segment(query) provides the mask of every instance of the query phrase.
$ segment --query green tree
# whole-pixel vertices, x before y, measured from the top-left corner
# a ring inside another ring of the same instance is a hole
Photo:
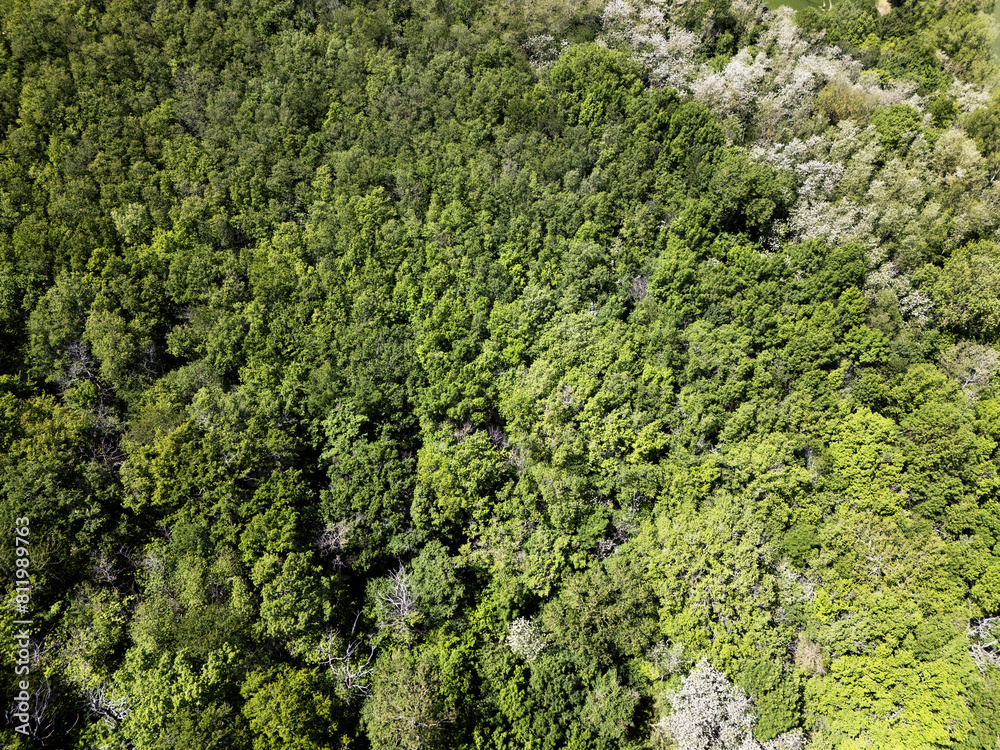
[[[326,694],[325,685],[318,672],[284,666],[279,668],[256,670],[248,674],[241,688],[241,694],[246,699],[242,711],[251,734],[253,750],[316,750],[333,746],[338,736],[337,708],[334,700]]]
[[[446,710],[440,691],[440,670],[432,657],[426,653],[410,653],[400,650],[394,650],[379,657],[370,698],[365,702],[364,713],[368,728],[368,734],[374,748],[393,748],[416,749],[439,741],[447,725],[456,718]]]

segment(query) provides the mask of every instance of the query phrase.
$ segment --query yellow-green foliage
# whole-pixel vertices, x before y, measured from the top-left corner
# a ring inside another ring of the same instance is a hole
[[[2,730],[3,746],[268,749],[275,748],[429,748],[639,750],[652,747],[991,748],[1000,732],[1000,545],[1000,288],[996,170],[1000,100],[983,93],[995,74],[982,2],[900,3],[882,16],[868,0],[839,0],[823,11],[766,15],[759,3],[706,0],[661,3],[245,0],[0,2],[0,567],[5,593],[0,636],[15,643],[14,582],[29,581],[30,733]],[[15,706],[20,650],[0,655],[0,700]],[[692,713],[699,683],[718,700],[704,721]]]

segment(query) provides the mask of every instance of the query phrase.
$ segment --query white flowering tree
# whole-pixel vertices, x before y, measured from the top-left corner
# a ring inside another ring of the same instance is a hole
[[[645,5],[624,0],[613,0],[606,6],[602,19],[605,43],[613,47],[626,49],[634,53],[649,72],[652,84],[688,91],[691,83],[699,76],[699,66],[695,59],[695,55],[702,40],[700,35],[687,30],[670,21],[671,8],[668,4],[654,1]]]
[[[753,729],[757,720],[751,700],[740,688],[730,683],[726,676],[712,667],[706,659],[702,659],[684,679],[681,685],[670,697],[671,712],[654,725],[654,731],[662,737],[671,741],[681,750],[802,750],[806,743],[801,729],[787,732],[762,744],[753,737]]]
[[[751,733],[757,717],[751,712],[751,701],[742,690],[731,684],[725,676],[710,666],[706,659],[702,659],[684,680],[678,690],[670,696],[671,712],[658,723],[658,728],[672,739],[681,750],[748,750],[759,748]]]
[[[529,662],[533,661],[539,657],[546,647],[547,643],[538,628],[529,620],[525,618],[516,618],[510,625],[508,629],[507,644],[513,654]]]

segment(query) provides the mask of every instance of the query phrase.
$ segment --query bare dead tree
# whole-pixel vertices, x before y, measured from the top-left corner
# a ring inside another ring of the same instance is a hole
[[[106,467],[109,471],[116,472],[125,460],[125,455],[121,447],[121,440],[122,434],[119,422],[102,402],[94,410],[90,439],[85,447],[80,449],[81,456],[89,460],[100,463]]]
[[[401,563],[399,567],[390,577],[390,586],[382,596],[382,603],[393,625],[407,629],[406,618],[416,614],[418,610],[410,589],[410,581],[404,567]]]
[[[49,746],[57,736],[57,729],[59,737],[64,737],[76,724],[80,720],[78,715],[71,727],[57,726],[57,722],[53,718],[49,709],[53,700],[53,688],[49,680],[43,678],[27,701],[28,708],[27,712],[19,710],[24,706],[16,702],[7,710],[7,721],[12,724],[20,724],[23,717],[27,715],[28,734],[42,746]]]
[[[1000,668],[1000,650],[998,650],[998,638],[995,631],[1000,629],[1000,617],[992,617],[970,622],[967,632],[970,640],[970,655],[983,675],[991,664],[994,668]]]
[[[130,711],[128,704],[128,698],[124,696],[112,698],[103,684],[95,689],[88,689],[84,694],[85,705],[91,713],[102,718],[110,728],[114,728],[129,715]]]
[[[44,745],[55,733],[55,726],[48,716],[48,710],[52,697],[52,690],[51,683],[45,678],[33,694],[30,722],[33,728],[32,736]]]
[[[509,440],[502,426],[498,424],[490,423],[486,428],[486,432],[491,444],[497,447],[509,447]]]
[[[92,573],[95,580],[101,583],[113,584],[118,578],[119,573],[115,566],[113,557],[105,551],[100,551],[95,553],[92,565]]]
[[[225,602],[228,596],[228,588],[222,583],[216,580],[213,580],[209,582],[207,589],[207,595],[210,602],[217,603]]]
[[[319,647],[322,662],[328,666],[333,674],[344,684],[346,695],[345,701],[349,706],[355,698],[367,698],[370,688],[369,676],[374,672],[373,662],[375,651],[375,646],[366,646],[357,634],[357,626],[361,614],[359,610],[352,626],[350,634],[345,638],[341,637],[339,631],[329,631]]]
[[[160,361],[156,347],[153,343],[149,343],[144,346],[142,356],[138,363],[138,367],[146,381],[151,384],[155,382],[163,373],[163,367]]]
[[[142,566],[142,562],[137,561],[133,550],[126,545],[121,545],[117,551],[101,550],[94,553],[91,565],[91,574],[95,582],[112,585],[120,590],[129,588],[135,571]]]
[[[647,277],[639,275],[631,278],[631,284],[629,292],[630,297],[636,302],[640,302],[648,296],[648,288],[649,282]]]
[[[328,524],[318,535],[316,539],[316,545],[322,558],[329,561],[333,568],[337,570],[344,568],[346,564],[343,559],[344,554],[353,531],[353,525],[348,521],[342,520]]]
[[[76,339],[67,346],[66,351],[68,365],[66,373],[59,378],[58,384],[61,390],[65,390],[84,380],[95,381],[97,377],[96,364],[90,353],[88,345],[82,339]]]

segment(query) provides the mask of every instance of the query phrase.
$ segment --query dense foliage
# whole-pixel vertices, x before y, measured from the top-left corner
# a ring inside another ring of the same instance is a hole
[[[9,645],[31,616],[29,722],[18,733],[16,647],[0,650],[6,747],[304,749],[319,748],[994,748],[1000,733],[1000,183],[1000,117],[988,6],[978,0],[902,1],[881,15],[873,3],[849,0],[797,17],[744,0],[503,3],[295,0],[0,0],[0,572],[8,583],[0,630]],[[15,612],[15,518],[30,518],[31,612]]]

